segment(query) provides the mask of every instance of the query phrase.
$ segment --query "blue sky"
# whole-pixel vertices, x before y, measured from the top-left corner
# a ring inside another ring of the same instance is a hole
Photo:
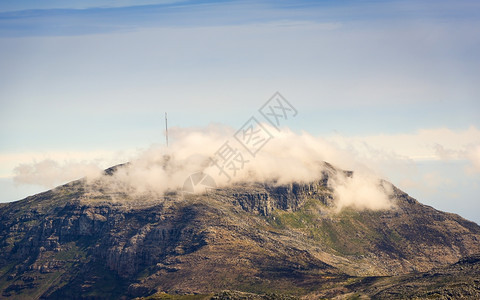
[[[63,163],[71,161],[101,161],[106,165],[119,162],[136,149],[163,142],[163,113],[168,110],[171,126],[188,127],[205,127],[214,122],[237,128],[265,101],[276,91],[280,91],[299,110],[299,117],[288,127],[297,132],[306,131],[334,142],[374,167],[383,175],[421,201],[480,222],[479,182],[480,112],[480,5],[477,1],[141,1],[4,1],[0,2],[0,201],[12,201],[46,188],[38,186],[13,183],[14,170],[17,165],[50,159]]]

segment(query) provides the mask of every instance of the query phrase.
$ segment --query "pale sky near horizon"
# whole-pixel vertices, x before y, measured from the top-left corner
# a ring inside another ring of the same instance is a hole
[[[163,113],[168,110],[171,127],[206,127],[214,123],[238,128],[277,90],[298,109],[299,117],[287,125],[295,132],[306,132],[325,139],[347,151],[420,201],[439,209],[457,213],[480,224],[480,1],[154,1],[24,1],[2,0],[0,4],[0,202],[14,201],[47,189],[43,186],[14,183],[15,168],[22,164],[34,164],[50,158],[61,166],[73,163],[96,163],[104,167],[127,160],[138,150],[163,142]]]

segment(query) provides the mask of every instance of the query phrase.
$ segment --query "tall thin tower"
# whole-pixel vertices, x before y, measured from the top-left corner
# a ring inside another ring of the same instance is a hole
[[[166,137],[166,144],[168,148],[168,125],[167,118],[167,114],[165,111],[165,121]]]

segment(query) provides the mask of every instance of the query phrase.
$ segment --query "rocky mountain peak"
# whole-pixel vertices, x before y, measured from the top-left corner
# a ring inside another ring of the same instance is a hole
[[[43,299],[112,298],[146,296],[157,292],[178,293],[216,293],[226,289],[258,294],[275,293],[293,296],[318,295],[335,296],[343,290],[353,291],[355,281],[364,295],[372,295],[365,280],[371,276],[388,276],[394,278],[417,272],[428,272],[437,268],[447,268],[451,264],[477,264],[475,258],[463,258],[480,253],[480,226],[453,214],[441,212],[420,203],[393,186],[390,197],[395,204],[393,209],[375,210],[347,208],[340,211],[335,210],[335,194],[328,181],[339,171],[348,177],[353,175],[328,165],[320,179],[312,182],[280,184],[276,182],[238,183],[201,194],[180,195],[177,191],[162,195],[131,195],[113,192],[83,180],[77,181],[0,207],[0,286],[2,297]],[[112,175],[116,168],[106,169],[106,175]]]

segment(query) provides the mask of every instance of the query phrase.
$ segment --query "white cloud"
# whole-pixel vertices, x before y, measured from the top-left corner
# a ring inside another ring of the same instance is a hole
[[[282,183],[294,180],[309,180],[319,173],[320,168],[316,163],[326,161],[344,169],[352,169],[377,175],[388,179],[395,178],[400,185],[405,188],[422,186],[430,190],[449,181],[434,174],[423,174],[419,183],[416,164],[422,161],[469,160],[472,165],[469,172],[478,172],[480,168],[480,131],[475,126],[465,130],[437,129],[423,129],[411,134],[385,135],[347,137],[343,136],[333,136],[326,139],[317,138],[305,133],[299,135],[285,129],[266,145],[254,160],[250,159],[245,169],[237,174],[236,180],[246,180],[254,174],[256,179],[263,180],[274,178]],[[217,173],[212,167],[205,169],[206,160],[235,132],[232,128],[216,125],[203,129],[171,129],[171,147],[167,149],[155,146],[145,151],[132,151],[121,153],[110,151],[71,152],[4,154],[0,156],[4,177],[9,177],[15,168],[16,181],[20,183],[36,183],[50,187],[92,173],[94,168],[101,169],[127,161],[134,161],[135,167],[123,175],[141,190],[157,189],[162,190],[182,185],[184,179],[196,171],[203,170]],[[162,171],[161,166],[165,155],[171,155],[172,160],[181,171],[168,174]],[[225,183],[225,178],[218,177],[214,179],[220,184]],[[159,182],[171,182],[163,186]],[[418,179],[412,181],[413,176]]]
[[[393,177],[401,188],[424,190],[424,194],[433,194],[438,187],[454,186],[456,182],[449,178],[445,178],[434,172],[418,174],[416,163],[426,160],[433,161],[468,159],[472,162],[471,173],[480,170],[480,142],[480,131],[473,126],[465,130],[437,129],[424,129],[411,134],[346,137],[336,136],[325,139],[314,137],[307,133],[296,134],[285,128],[261,150],[255,158],[246,156],[245,167],[236,173],[233,182],[255,180],[261,181],[275,180],[279,183],[286,183],[292,181],[311,181],[318,177],[323,167],[321,162],[325,161],[344,169],[355,170],[357,175],[352,178],[337,178],[335,185],[339,208],[353,206],[359,209],[387,209],[391,204],[385,194],[374,182],[380,177]],[[41,184],[50,188],[56,185],[85,176],[96,177],[101,169],[130,160],[131,165],[121,169],[111,178],[104,178],[104,183],[138,193],[155,191],[160,193],[181,188],[187,177],[198,171],[203,171],[212,176],[219,186],[229,184],[227,177],[223,176],[216,167],[211,165],[209,160],[225,141],[240,149],[240,145],[232,138],[234,130],[225,126],[213,125],[203,129],[171,129],[171,146],[167,148],[163,146],[154,146],[144,151],[131,151],[120,160],[121,155],[106,151],[101,151],[66,153],[59,152],[46,158],[37,160],[33,163],[28,163],[29,156],[38,158],[42,155],[30,153],[5,155],[0,156],[0,162],[4,163],[12,159],[16,160],[17,164],[14,170],[16,183]],[[116,158],[116,162],[106,159],[109,155]],[[271,132],[276,132],[274,128],[268,127]]]
[[[20,164],[15,169],[15,181],[19,183],[40,184],[50,187],[57,184],[85,176],[102,185],[106,191],[125,192],[135,195],[142,195],[151,193],[162,194],[168,191],[180,191],[189,176],[199,171],[204,172],[212,177],[217,186],[222,187],[237,182],[249,182],[256,181],[283,184],[294,182],[309,182],[320,179],[326,167],[323,162],[328,162],[339,168],[357,171],[352,178],[332,174],[330,185],[336,192],[338,202],[337,209],[349,206],[360,209],[388,209],[391,205],[387,191],[380,184],[379,179],[351,157],[349,153],[338,149],[325,140],[306,133],[297,134],[287,129],[280,132],[266,124],[262,125],[275,136],[253,157],[233,137],[234,129],[222,126],[211,126],[206,129],[184,129],[174,128],[170,130],[172,141],[169,147],[161,146],[153,146],[132,159],[129,164],[119,169],[111,176],[101,176],[100,160],[92,162],[76,162],[68,161],[61,163],[51,160],[45,160],[31,164]],[[234,151],[242,154],[232,158],[233,165],[227,163],[222,170],[216,165],[211,163],[211,159],[219,159],[216,153],[227,141]],[[233,167],[237,168],[234,172]]]
[[[353,148],[359,157],[371,161],[382,161],[396,159],[401,160],[424,161],[458,159],[468,159],[465,154],[467,150],[480,144],[480,130],[472,126],[464,130],[455,130],[447,128],[429,129],[422,129],[410,134],[385,134],[365,136],[334,136],[327,138],[343,149]]]
[[[334,188],[336,199],[335,205],[338,212],[345,207],[352,207],[361,210],[365,209],[376,210],[383,210],[390,209],[395,207],[394,203],[389,199],[389,195],[391,195],[393,190],[390,184],[384,182],[380,184],[377,177],[368,174],[356,172],[350,177],[340,176],[336,178],[334,184],[331,186]]]
[[[340,148],[351,153],[359,161],[374,170],[379,177],[387,179],[405,191],[420,196],[420,200],[427,200],[434,203],[435,199],[444,198],[446,190],[453,194],[477,176],[480,171],[480,130],[472,126],[463,130],[457,130],[446,128],[422,129],[412,133],[396,134],[386,135],[388,134],[365,136],[334,136],[327,138]],[[457,173],[463,169],[463,174]]]
[[[468,148],[466,151],[466,155],[467,157],[470,161],[472,165],[472,167],[468,170],[475,172],[480,172],[480,145],[479,145]]]
[[[62,164],[52,160],[45,160],[32,164],[21,164],[14,169],[15,175],[14,179],[16,183],[42,185],[51,188],[62,183],[85,177],[95,177],[101,175],[101,169],[96,164],[90,163],[75,163],[73,162]]]
[[[23,152],[14,153],[10,152],[6,152],[0,153],[0,178],[9,178],[13,176],[15,168],[20,165],[34,165],[44,161],[53,161],[61,165],[81,163],[94,164],[102,168],[106,168],[116,164],[121,163],[136,155],[137,150],[114,151],[110,150],[73,151],[65,150],[67,151],[54,150],[56,151]]]

